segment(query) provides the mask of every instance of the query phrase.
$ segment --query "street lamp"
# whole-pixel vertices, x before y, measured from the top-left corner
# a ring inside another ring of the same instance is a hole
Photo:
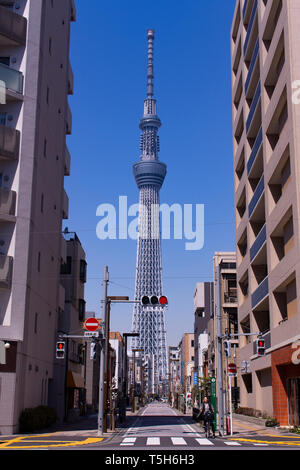
[[[142,352],[145,350],[142,348],[138,348],[140,349],[135,348],[133,350],[132,348],[133,356],[133,379],[132,396],[132,411],[134,414],[135,410],[135,380],[136,382],[135,373],[135,353],[138,352]]]

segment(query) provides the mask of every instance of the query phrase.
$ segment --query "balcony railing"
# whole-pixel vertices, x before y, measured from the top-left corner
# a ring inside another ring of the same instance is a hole
[[[25,45],[26,41],[27,22],[26,18],[10,10],[3,6],[0,6],[0,35],[3,39],[2,38],[1,44],[12,45]]]
[[[263,174],[255,190],[252,198],[250,202],[248,208],[249,216],[250,218],[254,210],[264,191],[264,176]]]
[[[16,192],[4,188],[0,188],[0,217],[1,219],[1,215],[10,215],[14,216],[15,215],[16,203]]]
[[[248,118],[246,124],[246,129],[247,135],[255,113],[259,100],[261,96],[261,86],[260,82],[259,82],[254,96],[252,102],[249,112]]]
[[[11,287],[12,279],[13,263],[13,259],[12,257],[0,254],[0,288],[3,289],[10,289]]]
[[[258,153],[262,144],[263,137],[262,132],[262,128],[260,128],[249,158],[247,165],[247,168],[248,176],[250,172],[255,160]]]
[[[246,37],[244,45],[244,56],[246,55],[247,49],[248,47],[251,34],[253,25],[256,15],[257,11],[257,7],[258,3],[257,0],[255,0],[252,11],[251,16],[249,23]]]
[[[268,277],[266,277],[259,285],[252,295],[251,298],[251,302],[252,308],[256,308],[254,307],[257,305],[268,295],[269,291],[268,281]]]
[[[20,136],[20,132],[17,130],[0,124],[0,158],[11,159],[17,159],[19,155]]]
[[[252,76],[252,75],[256,62],[259,52],[259,41],[258,39],[253,53],[247,77],[245,84],[245,93],[247,93]]]
[[[225,303],[233,303],[233,304],[237,303],[237,294],[233,293],[225,293],[224,295],[224,299]]]
[[[266,226],[265,224],[259,233],[255,241],[250,249],[250,261],[251,263],[256,256],[265,243],[266,241]]]
[[[7,89],[8,89],[18,93],[22,94],[23,90],[23,77],[22,73],[9,67],[4,64],[0,63],[0,80],[5,83],[6,90]]]

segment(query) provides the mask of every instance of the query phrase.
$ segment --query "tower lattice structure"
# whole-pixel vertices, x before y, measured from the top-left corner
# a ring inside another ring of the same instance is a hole
[[[144,114],[140,121],[141,137],[141,153],[140,161],[133,166],[134,175],[139,191],[139,228],[137,246],[136,279],[135,286],[135,300],[140,301],[143,296],[163,296],[160,225],[159,202],[159,193],[166,175],[166,165],[159,161],[158,154],[160,149],[158,131],[161,126],[161,122],[156,112],[156,101],[153,97],[153,52],[154,30],[147,30],[148,48],[147,83],[147,97],[144,101]],[[137,302],[134,307],[132,321],[132,331],[139,333],[139,337],[132,339],[132,348],[143,349],[140,353],[143,359],[148,365],[148,378],[146,386],[149,393],[160,393],[167,381],[168,368],[166,340],[165,313],[165,307],[159,306],[143,306]]]

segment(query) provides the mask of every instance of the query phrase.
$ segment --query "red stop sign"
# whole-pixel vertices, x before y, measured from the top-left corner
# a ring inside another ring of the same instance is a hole
[[[237,367],[235,363],[232,363],[228,365],[228,373],[232,374],[236,374],[237,372]]]
[[[84,324],[84,328],[88,330],[89,331],[96,331],[98,328],[99,324],[97,319],[93,318],[88,318],[90,319],[85,320]]]

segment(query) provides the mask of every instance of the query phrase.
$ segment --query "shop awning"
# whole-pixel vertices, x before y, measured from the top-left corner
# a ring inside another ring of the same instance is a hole
[[[79,374],[71,371],[68,371],[67,374],[67,387],[70,388],[85,388],[84,382],[84,378]]]

